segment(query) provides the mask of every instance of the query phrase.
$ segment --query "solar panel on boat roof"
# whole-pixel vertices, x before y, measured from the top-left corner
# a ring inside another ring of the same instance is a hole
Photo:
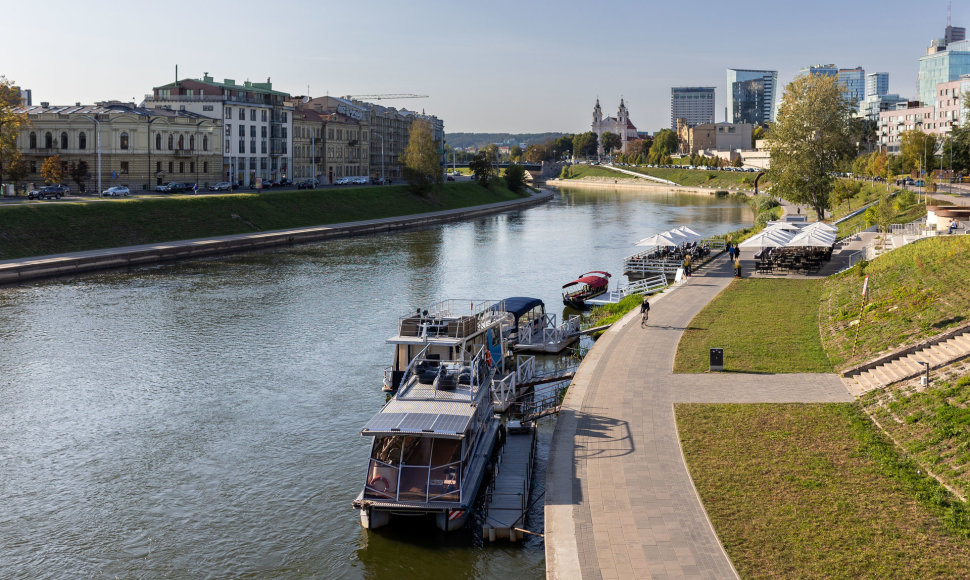
[[[405,413],[379,413],[370,419],[363,429],[363,431],[386,431],[398,425],[407,414]]]
[[[439,432],[462,433],[471,418],[466,416],[456,415],[439,415],[432,428],[434,431]]]
[[[397,427],[404,431],[419,432],[426,429],[431,429],[434,422],[438,414],[432,413],[415,413],[407,413]]]

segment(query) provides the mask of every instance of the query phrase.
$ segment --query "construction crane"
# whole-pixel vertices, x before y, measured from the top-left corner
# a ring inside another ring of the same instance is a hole
[[[428,98],[428,95],[408,94],[369,94],[365,95],[347,95],[342,98],[352,100],[380,100],[397,99],[420,98]]]

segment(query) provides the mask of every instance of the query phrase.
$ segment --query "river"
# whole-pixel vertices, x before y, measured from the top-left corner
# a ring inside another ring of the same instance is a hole
[[[128,578],[451,578],[544,577],[543,541],[535,536],[518,545],[483,543],[473,529],[446,536],[433,528],[363,531],[350,504],[361,488],[369,442],[358,435],[362,424],[382,406],[381,376],[391,354],[383,339],[393,334],[397,317],[449,297],[495,299],[516,295],[541,297],[550,311],[561,313],[560,286],[587,270],[602,269],[618,274],[636,239],[683,224],[703,233],[722,233],[752,222],[752,211],[735,201],[693,195],[570,190],[544,206],[440,227],[55,280],[0,289],[0,576],[7,578],[123,577]],[[542,423],[540,450],[546,456],[554,419]],[[542,531],[542,499],[534,507],[529,528]]]

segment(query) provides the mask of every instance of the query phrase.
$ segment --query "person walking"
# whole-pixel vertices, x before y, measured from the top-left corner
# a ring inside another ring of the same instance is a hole
[[[683,265],[686,278],[691,276],[691,257],[688,253],[686,256],[685,254]]]
[[[735,277],[740,278],[741,276],[741,264],[739,256],[735,257],[734,261]]]

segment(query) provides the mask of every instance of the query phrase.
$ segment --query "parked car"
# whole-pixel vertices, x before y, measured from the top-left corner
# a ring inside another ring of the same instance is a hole
[[[170,182],[167,184],[156,187],[156,191],[167,193],[178,193],[186,190],[187,186],[183,183],[177,182]]]
[[[127,197],[130,193],[129,187],[124,186],[113,186],[102,192],[102,197]]]
[[[231,187],[230,182],[219,182],[212,185],[208,186],[208,191],[229,191]]]
[[[315,189],[318,185],[316,179],[307,179],[301,181],[296,184],[297,189]]]
[[[360,185],[367,185],[369,182],[369,178],[365,176],[360,176],[353,179],[353,183]]]
[[[69,191],[67,187],[62,185],[51,185],[42,187],[38,190],[33,190],[28,193],[28,198],[31,199],[60,199],[63,195],[67,195]]]
[[[350,183],[350,178],[346,177],[342,177],[335,180],[334,184],[337,185],[346,185]]]

